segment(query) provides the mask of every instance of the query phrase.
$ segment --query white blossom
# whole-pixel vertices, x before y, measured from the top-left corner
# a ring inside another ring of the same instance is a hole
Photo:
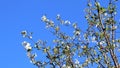
[[[31,52],[27,52],[27,55],[30,59],[31,55]]]
[[[73,33],[76,35],[80,35],[80,30],[75,30]]]
[[[62,68],[66,68],[66,66],[67,65],[63,64]]]
[[[97,2],[96,1],[95,6],[99,7],[97,6],[100,6],[100,4],[101,3]]]
[[[79,64],[79,63],[78,59],[75,59],[75,64]]]
[[[76,31],[75,34],[78,35],[80,34],[80,31]]]
[[[75,23],[73,23],[73,27],[76,28],[77,28],[77,24]]]
[[[52,43],[58,43],[60,41],[56,39],[52,41],[54,42]]]
[[[118,52],[120,52],[120,48],[119,47]]]
[[[58,21],[60,18],[60,14],[57,14],[57,17],[56,17]]]
[[[116,44],[113,44],[113,47],[116,47]]]
[[[22,43],[22,44],[25,48],[27,51],[32,49],[33,48],[29,45],[31,44],[25,41],[23,42]]]
[[[65,67],[68,68],[72,68],[69,66]]]
[[[96,42],[96,37],[94,35],[92,38],[92,42],[96,44],[98,44],[97,40]]]
[[[49,22],[49,26],[53,27],[54,25],[54,21],[50,20]]]
[[[44,14],[41,19],[41,20],[45,22],[46,20],[47,22],[47,18]]]
[[[32,39],[32,36],[29,36],[29,39]]]
[[[83,48],[83,46],[80,47]]]
[[[96,37],[94,35],[92,38],[92,42],[96,42]]]
[[[90,3],[88,3],[88,6],[92,6],[92,4]]]
[[[67,49],[69,49],[71,47],[67,45]]]
[[[105,43],[105,41],[101,41],[100,44],[101,45]]]
[[[70,21],[66,20],[64,23],[66,24],[64,25],[68,25],[71,24]]]
[[[99,27],[99,23],[98,24],[97,22],[96,27]]]
[[[64,44],[63,40],[61,43],[62,44]]]
[[[112,42],[115,42],[115,40],[112,40]]]
[[[66,66],[68,65],[63,64],[62,68],[71,68],[71,66]]]
[[[104,16],[107,16],[109,14],[105,13],[104,12]]]
[[[35,64],[36,62],[34,58],[33,57],[30,61],[31,63]]]
[[[57,27],[56,25],[55,30],[57,33],[60,29],[60,27],[58,26]]]
[[[86,62],[89,63],[90,63],[90,58],[86,59]]]
[[[118,12],[114,12],[114,15],[118,14],[116,13]]]
[[[117,26],[113,26],[112,30],[113,28],[113,30],[117,29]]]

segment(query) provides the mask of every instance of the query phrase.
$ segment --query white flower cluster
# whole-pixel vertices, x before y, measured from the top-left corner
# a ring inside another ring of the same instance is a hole
[[[60,14],[57,14],[57,15],[56,19],[60,21],[62,23],[60,24],[70,25],[72,23],[68,20],[64,21],[61,19]]]
[[[33,48],[29,45],[31,44],[25,41],[23,42],[22,43],[22,44],[27,51],[31,51],[32,49]]]
[[[49,20],[44,14],[41,18],[42,21],[46,23],[46,28],[53,27],[54,27],[54,21],[50,20]]]

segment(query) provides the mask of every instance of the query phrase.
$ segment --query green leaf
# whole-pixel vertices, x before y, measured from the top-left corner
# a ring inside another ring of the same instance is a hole
[[[44,47],[43,52],[46,53],[47,51],[46,47],[45,49]]]
[[[119,43],[120,43],[120,39],[116,41],[118,42]]]
[[[105,13],[106,11],[107,10],[103,7],[101,7],[100,10],[101,13]]]
[[[59,49],[58,48],[54,48],[53,50],[55,54],[58,54],[59,50],[58,52]]]
[[[97,32],[94,34],[97,36],[99,36],[99,33]]]
[[[100,39],[103,39],[104,37],[104,33],[102,31],[100,34]]]

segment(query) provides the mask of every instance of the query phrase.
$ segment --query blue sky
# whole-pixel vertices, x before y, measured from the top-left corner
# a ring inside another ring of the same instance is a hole
[[[26,53],[24,49],[21,44],[22,41],[27,40],[23,38],[22,37],[20,33],[23,30],[27,30],[33,32],[34,32],[33,38],[36,40],[39,39],[45,40],[49,40],[53,38],[50,33],[50,32],[45,29],[45,24],[41,22],[40,18],[41,20],[42,15],[46,14],[50,19],[55,20],[55,18],[57,14],[61,14],[61,15],[65,20],[69,20],[72,22],[78,22],[80,27],[80,28],[84,28],[86,20],[85,21],[84,15],[85,17],[84,9],[86,6],[86,0],[50,0],[2,0],[0,3],[0,44],[1,42],[0,51],[0,67],[3,68],[37,68],[30,63],[28,57],[27,59]]]

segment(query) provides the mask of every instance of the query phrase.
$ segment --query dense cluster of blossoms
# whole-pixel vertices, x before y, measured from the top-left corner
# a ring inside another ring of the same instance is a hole
[[[90,0],[88,0],[88,8],[84,11],[86,11],[86,15],[85,17],[88,23],[88,26],[87,31],[84,31],[80,29],[77,23],[72,23],[71,21],[67,20],[63,20],[59,13],[56,17],[57,21],[61,24],[60,25],[56,25],[56,23],[48,18],[45,14],[41,17],[42,23],[43,21],[46,25],[46,28],[54,35],[56,36],[56,39],[53,39],[54,46],[47,46],[47,41],[38,40],[37,42],[34,41],[32,37],[32,33],[30,31],[30,33],[25,30],[20,33],[24,36],[23,37],[30,39],[34,44],[34,46],[32,46],[29,42],[25,41],[22,42],[22,44],[27,52],[27,56],[30,58],[31,62],[39,68],[51,67],[52,68],[84,68],[96,65],[97,67],[98,68],[119,68],[119,61],[117,57],[119,54],[114,53],[116,52],[120,52],[120,38],[116,39],[115,35],[116,30],[117,32],[118,26],[118,25],[114,18],[115,18],[116,12],[116,7],[114,3],[117,1],[113,0],[115,1],[111,0],[110,1],[107,8],[104,7],[96,0],[93,2],[90,2]],[[38,54],[33,52],[36,48],[38,51],[42,51],[44,53],[47,60],[42,61],[36,59],[37,55]],[[68,27],[73,30],[73,34],[66,34],[63,30],[62,32],[61,26],[65,26]],[[119,34],[116,34],[117,35],[119,36]],[[95,4],[93,5],[92,3],[93,3]]]

